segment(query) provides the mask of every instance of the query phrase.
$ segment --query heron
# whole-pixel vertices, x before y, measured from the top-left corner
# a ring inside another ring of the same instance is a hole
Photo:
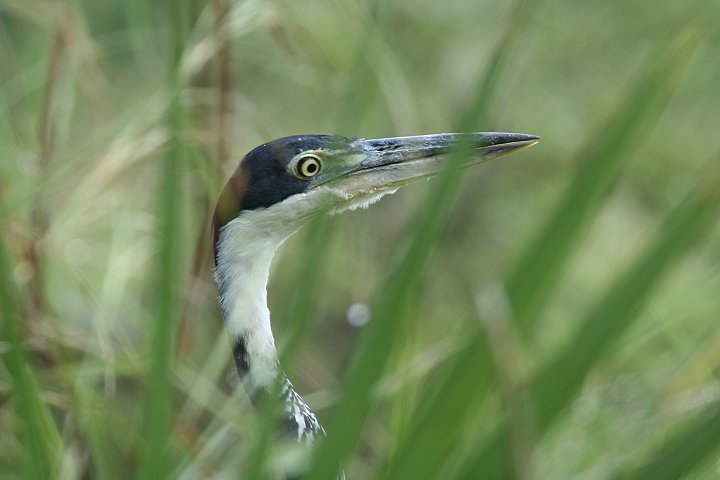
[[[282,138],[260,145],[247,154],[227,182],[219,197],[213,220],[215,274],[225,326],[232,343],[232,353],[237,371],[251,398],[257,398],[257,392],[280,394],[288,425],[298,441],[310,442],[326,433],[316,415],[297,392],[279,364],[267,301],[267,287],[272,259],[279,247],[314,216],[324,213],[333,214],[366,207],[409,183],[436,175],[447,166],[455,151],[462,149],[462,166],[474,165],[533,145],[539,141],[538,136],[517,133],[479,132],[475,133],[452,133],[373,139],[362,139],[331,135],[301,135]]]

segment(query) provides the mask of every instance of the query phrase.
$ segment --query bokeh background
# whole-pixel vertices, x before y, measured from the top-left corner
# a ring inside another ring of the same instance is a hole
[[[217,193],[246,151],[267,140],[298,133],[331,133],[368,138],[464,130],[524,132],[544,137],[537,147],[466,172],[461,182],[447,178],[411,185],[372,208],[317,222],[291,239],[277,256],[268,292],[274,330],[290,377],[342,448],[335,452],[322,442],[312,478],[324,478],[341,459],[349,478],[717,478],[720,428],[716,410],[720,396],[720,231],[717,225],[720,160],[720,2],[526,0],[522,1],[175,0],[0,0],[0,207],[3,226],[0,350],[0,478],[271,478],[284,468],[303,468],[303,451],[274,446],[268,427],[237,384],[217,304],[207,226]],[[367,386],[356,380],[368,359],[376,359],[381,373]],[[412,256],[419,237],[432,240],[432,250]],[[348,415],[362,420],[357,428],[342,422]],[[436,197],[439,185],[452,185],[451,193]],[[352,391],[362,391],[362,401],[348,401]]]

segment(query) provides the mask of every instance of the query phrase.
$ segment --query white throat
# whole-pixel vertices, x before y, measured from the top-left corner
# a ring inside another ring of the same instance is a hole
[[[278,358],[271,327],[269,309],[267,303],[267,286],[272,258],[279,247],[316,213],[330,210],[332,214],[345,210],[365,207],[390,191],[376,191],[369,195],[353,198],[340,191],[321,187],[306,193],[294,195],[271,207],[245,211],[220,229],[217,248],[217,262],[215,275],[220,291],[220,301],[227,329],[233,341],[243,340],[249,371],[245,381],[251,389],[266,388],[272,385],[279,373]]]
[[[220,231],[218,243],[217,262],[215,275],[220,291],[220,302],[227,330],[233,341],[241,339],[245,347],[249,369],[247,381],[252,389],[269,387],[277,376],[278,370],[276,349],[270,323],[270,314],[267,304],[267,286],[272,258],[276,251],[287,237],[281,238],[274,236],[266,237],[259,235],[239,217],[228,224]]]
[[[270,207],[244,212],[220,229],[218,239],[215,277],[220,291],[220,302],[227,330],[233,341],[242,340],[249,370],[245,383],[253,390],[270,387],[279,373],[278,358],[270,322],[270,313],[267,303],[267,286],[272,259],[278,248],[310,218],[320,200],[311,195],[296,195]]]

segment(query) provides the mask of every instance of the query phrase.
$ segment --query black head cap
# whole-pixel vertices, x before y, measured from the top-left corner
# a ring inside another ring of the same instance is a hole
[[[348,138],[326,135],[301,135],[277,139],[259,146],[247,154],[226,184],[217,203],[213,219],[214,242],[217,250],[218,233],[220,229],[235,218],[244,210],[252,210],[269,207],[284,200],[290,196],[304,192],[308,187],[311,181],[299,178],[288,171],[288,163],[296,156],[305,151],[322,150],[331,149],[341,141],[348,142]]]

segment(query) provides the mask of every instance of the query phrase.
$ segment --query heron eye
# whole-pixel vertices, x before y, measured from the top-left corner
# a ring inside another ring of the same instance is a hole
[[[320,160],[317,156],[311,155],[307,155],[300,158],[297,162],[296,167],[296,171],[299,177],[306,179],[316,176],[320,172],[321,168],[321,164]]]

